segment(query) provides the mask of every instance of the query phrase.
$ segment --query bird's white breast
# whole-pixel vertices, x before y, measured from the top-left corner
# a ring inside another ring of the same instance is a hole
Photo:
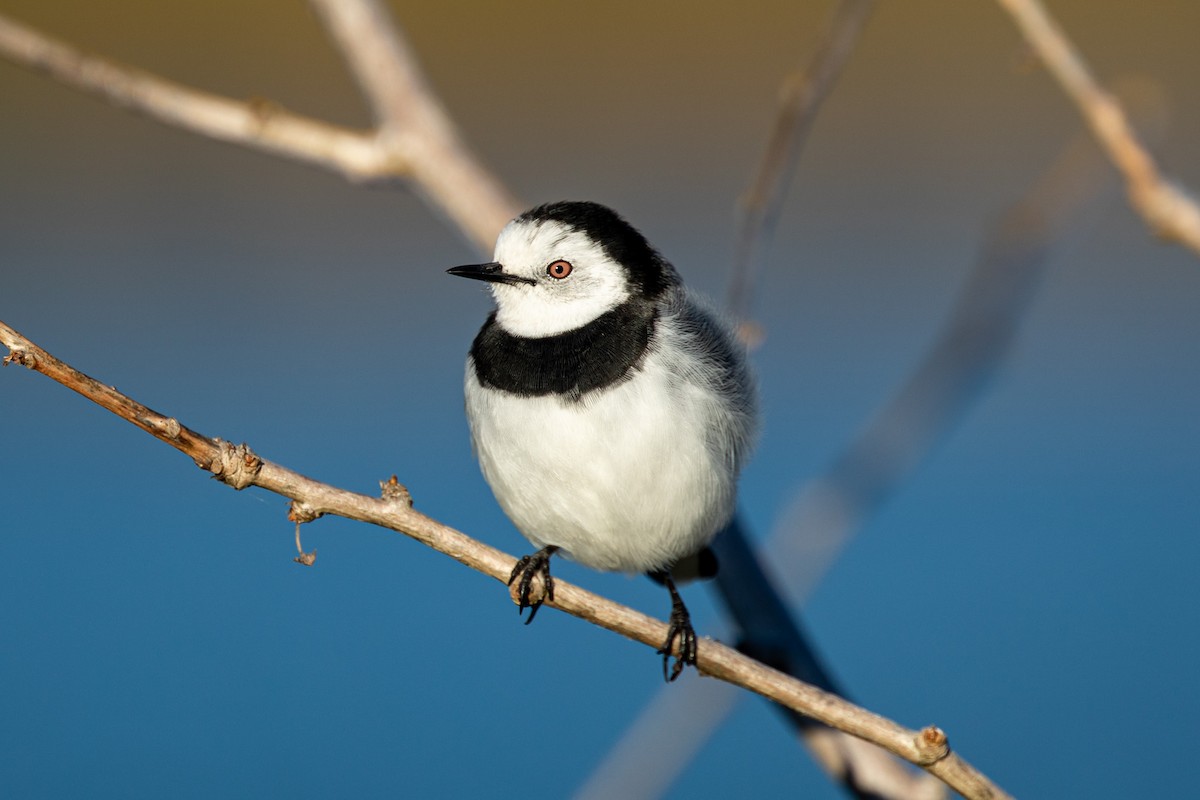
[[[466,378],[467,410],[473,441],[483,472],[501,506],[523,534],[537,546],[557,545],[579,563],[602,570],[637,572],[660,570],[704,547],[732,514],[737,470],[729,465],[733,456],[722,449],[729,413],[713,389],[682,378],[677,370],[667,369],[661,354],[652,350],[630,379],[574,401],[554,395],[528,397],[481,387],[469,361]]]

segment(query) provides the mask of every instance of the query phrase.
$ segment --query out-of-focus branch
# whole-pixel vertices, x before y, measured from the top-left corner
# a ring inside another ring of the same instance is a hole
[[[844,544],[904,482],[969,409],[1004,362],[1051,251],[1103,191],[1108,181],[1103,157],[1083,131],[1070,142],[1019,202],[1010,207],[993,227],[945,325],[915,370],[841,453],[826,472],[803,488],[780,524],[781,531],[770,545],[772,565],[787,577],[787,587],[802,594],[810,588]],[[1144,82],[1122,81],[1120,91],[1154,138],[1165,131],[1165,112],[1160,94]]]
[[[236,489],[256,486],[292,499],[289,518],[297,522],[311,521],[328,513],[373,524],[403,533],[505,584],[516,559],[416,511],[408,494],[395,480],[383,483],[383,497],[378,499],[340,489],[319,482],[255,455],[246,445],[236,446],[198,433],[72,368],[0,321],[0,342],[11,351],[2,362],[20,364],[50,377],[191,457],[197,465]],[[773,669],[733,649],[706,638],[699,649],[697,667],[701,673],[747,688],[789,709],[879,745],[934,774],[966,797],[991,798],[1008,796],[949,748],[945,735],[935,727],[914,731]],[[652,647],[658,647],[667,635],[665,623],[557,579],[553,599],[546,604]]]
[[[747,324],[760,267],[775,229],[781,207],[801,152],[821,106],[849,61],[874,6],[874,0],[841,0],[822,34],[807,66],[787,77],[781,90],[779,105],[765,151],[751,184],[739,201],[742,212],[727,299],[727,310],[743,327]],[[745,327],[741,334],[747,339]]]
[[[842,0],[835,9],[806,68],[790,75],[783,86],[778,111],[765,152],[750,186],[741,199],[742,216],[728,297],[728,309],[741,326],[741,336],[750,343],[757,337],[750,318],[755,285],[778,222],[781,207],[820,108],[850,60],[874,7],[874,0]],[[811,644],[811,638],[789,611],[768,571],[756,556],[741,525],[735,522],[714,545],[723,570],[718,574],[718,588],[728,610],[738,626],[739,648],[823,689],[844,696]],[[854,746],[852,737],[793,716],[801,738],[819,765],[854,796],[916,800],[943,796],[941,785],[906,770],[879,748]]]
[[[489,251],[500,228],[520,210],[518,204],[460,142],[452,124],[421,78],[419,69],[401,38],[373,0],[342,0],[334,4],[343,15],[361,7],[373,11],[376,25],[363,35],[365,41],[393,39],[393,58],[353,66],[383,122],[377,131],[354,130],[290,112],[265,99],[238,101],[182,85],[129,66],[91,55],[0,14],[0,54],[13,62],[46,73],[58,81],[164,123],[216,139],[253,147],[272,154],[331,169],[354,181],[408,179],[483,252]],[[334,37],[347,48],[343,54],[348,59],[355,50],[345,38]],[[368,85],[362,77],[368,71],[374,78]]]
[[[712,681],[690,681],[660,690],[644,705],[597,765],[572,795],[572,800],[653,800],[664,796],[716,730],[723,725],[741,698],[739,692],[729,684]]]
[[[408,176],[407,165],[400,159],[388,161],[370,133],[340,127],[297,115],[265,101],[240,102],[193,89],[131,67],[90,55],[0,15],[0,53],[15,63],[44,72],[68,86],[96,95],[129,110],[143,113],[160,121],[210,137],[251,146],[276,154],[331,168],[354,180],[378,177]]]
[[[380,127],[378,136],[386,148],[404,153],[414,184],[485,252],[489,252],[501,227],[522,210],[505,188],[469,151],[436,94],[431,90],[401,28],[394,23],[381,0],[309,0],[312,7],[322,19],[372,107]]]
[[[790,609],[773,563],[760,557],[739,520],[735,520],[712,545],[721,566],[717,579],[720,595],[731,618],[737,622],[737,649],[804,681],[845,698],[850,696],[837,680],[816,649],[813,638]],[[782,709],[815,761],[852,796],[877,800],[934,800],[945,796],[944,786],[926,775],[910,771],[885,751],[833,729]]]
[[[1155,233],[1178,242],[1200,255],[1200,206],[1181,188],[1163,177],[1150,154],[1138,139],[1120,103],[1096,83],[1084,61],[1067,37],[1038,0],[996,0],[1012,17],[1026,40],[1077,107],[1102,148],[1124,177],[1130,202]]]

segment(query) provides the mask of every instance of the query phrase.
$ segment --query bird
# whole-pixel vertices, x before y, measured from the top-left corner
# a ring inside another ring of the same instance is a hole
[[[752,447],[758,427],[757,392],[744,350],[724,320],[703,300],[686,289],[676,269],[634,227],[612,209],[591,201],[560,201],[536,206],[508,222],[497,238],[492,262],[450,267],[449,274],[487,283],[496,305],[469,347],[464,383],[465,406],[474,452],[497,502],[516,527],[539,550],[518,560],[508,580],[520,613],[529,608],[528,625],[544,601],[554,599],[549,560],[556,552],[595,570],[645,574],[668,589],[672,605],[662,654],[664,680],[671,682],[698,659],[696,633],[675,582],[716,574],[716,560],[708,546],[735,513],[737,479]]]

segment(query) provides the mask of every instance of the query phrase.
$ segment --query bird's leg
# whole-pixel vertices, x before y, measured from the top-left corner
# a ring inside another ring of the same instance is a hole
[[[663,658],[663,670],[664,678],[668,683],[676,680],[686,665],[696,666],[697,652],[697,638],[690,620],[690,616],[668,572],[662,571],[649,575],[655,580],[665,585],[671,595],[672,605],[667,636],[662,648],[657,651]],[[678,641],[678,651],[673,665],[670,664],[673,648]]]
[[[511,587],[517,583],[513,593],[520,615],[527,608],[531,608],[531,613],[525,624],[532,622],[538,610],[546,599],[553,600],[553,581],[549,570],[550,558],[559,548],[550,544],[533,554],[524,556],[517,561],[510,575],[507,585]],[[541,577],[541,587],[534,587],[534,579]]]

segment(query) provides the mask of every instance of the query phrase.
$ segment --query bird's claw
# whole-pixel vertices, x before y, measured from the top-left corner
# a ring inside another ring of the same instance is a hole
[[[697,638],[687,610],[681,603],[674,603],[670,617],[667,636],[663,647],[656,652],[663,656],[663,670],[664,680],[669,683],[675,681],[687,665],[695,666],[697,659]],[[678,647],[673,665],[670,662],[676,643]]]
[[[545,547],[535,553],[524,556],[517,561],[510,575],[508,582],[514,602],[518,605],[519,615],[527,608],[531,609],[530,616],[525,620],[527,625],[531,623],[542,605],[547,599],[553,601],[554,597],[554,583],[549,571],[550,557],[557,548],[553,547]]]

